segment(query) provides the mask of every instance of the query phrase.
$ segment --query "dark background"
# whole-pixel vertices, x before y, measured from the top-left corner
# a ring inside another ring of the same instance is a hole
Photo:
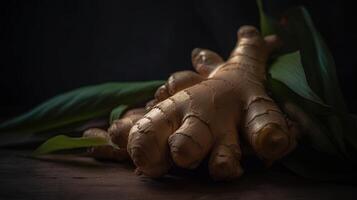
[[[166,79],[170,73],[180,70],[191,69],[190,53],[193,48],[200,47],[212,49],[226,57],[236,42],[236,32],[239,26],[246,24],[258,25],[258,13],[254,0],[236,0],[154,1],[104,1],[80,1],[76,0],[58,1],[24,1],[1,2],[1,32],[0,86],[1,91],[0,106],[0,118],[7,118],[25,111],[54,95],[85,85],[113,81],[130,81],[160,79]],[[356,78],[356,32],[354,28],[354,12],[348,12],[350,6],[341,1],[274,1],[281,9],[294,5],[305,5],[311,14],[316,26],[325,39],[335,58],[339,80],[348,105],[352,112],[357,113],[355,92]]]

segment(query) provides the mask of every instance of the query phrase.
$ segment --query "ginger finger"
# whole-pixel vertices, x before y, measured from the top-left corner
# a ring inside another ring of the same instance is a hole
[[[146,112],[145,108],[138,108],[129,110],[125,113],[121,119],[115,120],[109,128],[107,132],[103,130],[94,128],[86,130],[83,135],[85,137],[97,137],[104,138],[113,145],[94,147],[89,148],[88,151],[90,155],[98,159],[108,159],[120,161],[125,160],[129,158],[127,151],[127,144],[129,131],[136,121],[140,119]]]
[[[135,124],[130,131],[128,139],[128,143],[127,150],[137,168],[136,171],[151,177],[157,177],[161,176],[167,172],[171,166],[169,158],[167,140],[172,131],[176,129],[177,125],[175,118],[176,116],[176,106],[167,102],[171,102],[170,98],[156,105],[138,121]]]
[[[280,158],[290,152],[295,146],[295,136],[288,130],[286,118],[280,109],[272,99],[267,94],[264,84],[266,77],[266,70],[265,63],[268,58],[269,54],[275,48],[279,46],[279,41],[276,37],[270,36],[264,39],[260,35],[254,27],[242,27],[238,33],[238,42],[237,46],[230,56],[228,63],[236,63],[240,65],[240,68],[235,68],[242,71],[245,70],[248,77],[243,80],[246,88],[251,88],[248,90],[242,90],[241,93],[245,100],[243,104],[244,106],[244,118],[243,133],[245,137],[251,145],[259,157],[270,162]],[[225,70],[233,69],[228,66]]]
[[[177,72],[171,75],[168,80],[166,84],[159,87],[155,94],[155,98],[159,101],[165,100],[167,98],[182,90],[194,85],[204,80],[204,77],[207,77],[209,73],[215,69],[221,64],[223,63],[223,59],[216,53],[212,51],[205,49],[201,49],[197,48],[192,51],[192,62],[195,69],[199,74],[192,71],[183,71]]]
[[[119,148],[126,149],[127,147],[128,136],[129,132],[132,127],[139,119],[143,117],[146,112],[146,108],[135,108],[137,109],[132,109],[127,111],[123,116],[122,118],[114,121],[111,125],[108,130],[108,133],[112,142],[118,146]]]
[[[156,90],[154,97],[156,101],[155,104],[163,100],[164,100],[170,96],[170,94],[168,88],[167,89],[166,84],[165,84],[161,86]]]
[[[224,62],[222,58],[216,53],[210,50],[206,49],[203,49],[197,48],[192,51],[192,62],[193,66],[198,73],[205,77],[206,77],[214,70],[220,65]]]
[[[124,160],[128,157],[125,149],[119,149],[111,145],[106,145],[104,146],[91,147],[86,150],[88,151],[89,155],[97,159],[113,160],[120,161]],[[110,140],[108,133],[104,130],[96,128],[90,128],[83,133],[83,137],[97,137],[102,138],[108,141]]]
[[[266,97],[258,97],[250,102],[248,103],[248,107],[246,111],[246,115],[245,122],[243,129],[246,138],[249,142],[255,151],[260,157],[268,162],[270,162],[280,158],[290,151],[295,145],[294,137],[290,137],[286,119],[283,113],[269,97],[265,96]]]
[[[154,99],[150,100],[150,101],[146,103],[145,108],[146,111],[150,111],[159,101],[157,99]]]
[[[213,149],[210,157],[209,166],[209,172],[211,177],[215,180],[231,180],[237,178],[243,174],[243,170],[240,164],[241,154],[240,146],[238,142],[238,135],[236,127],[232,127],[226,131],[226,133],[221,134],[221,136],[216,143]]]
[[[129,110],[128,110],[123,114],[122,118],[132,117],[133,116],[137,115],[142,116],[146,113],[146,109],[144,108],[134,108]]]
[[[168,141],[172,158],[177,166],[185,168],[193,169],[197,167],[200,162],[204,159],[208,152],[211,148],[214,142],[210,136],[211,134],[208,126],[197,118],[192,116],[186,118],[180,128],[177,130],[170,136]]]
[[[201,49],[197,48],[192,51],[192,62],[195,69],[199,74],[192,71],[183,71],[177,72],[171,75],[168,80],[166,84],[159,87],[155,94],[155,98],[159,101],[165,100],[167,98],[182,90],[194,85],[204,80],[204,77],[206,77],[215,69],[221,64],[223,63],[223,59],[216,53],[207,49]]]
[[[194,85],[204,80],[204,78],[198,74],[192,71],[186,70],[188,71],[181,71],[173,73],[168,79],[168,80],[165,84],[158,88],[158,89],[155,94],[155,99],[159,102],[164,100],[178,92],[184,89]]]

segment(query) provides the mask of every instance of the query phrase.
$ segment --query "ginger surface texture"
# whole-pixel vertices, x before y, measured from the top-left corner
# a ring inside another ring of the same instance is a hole
[[[281,158],[292,150],[296,145],[296,132],[285,115],[274,101],[268,94],[265,86],[267,61],[271,53],[280,46],[279,39],[275,36],[262,37],[255,27],[244,26],[239,29],[237,44],[229,58],[225,61],[217,54],[211,51],[203,49],[195,49],[192,53],[192,62],[195,69],[198,73],[191,71],[176,72],[168,79],[167,83],[158,89],[153,100],[145,108],[128,111],[121,119],[115,121],[107,131],[96,129],[90,129],[84,135],[88,137],[105,137],[114,145],[110,146],[90,148],[93,157],[123,160],[130,157],[137,168],[137,172],[152,177],[159,177],[167,173],[173,165],[184,168],[193,169],[197,167],[203,159],[209,156],[209,174],[215,180],[228,180],[237,178],[244,173],[240,163],[242,156],[240,141],[247,143],[258,157],[268,163]]]

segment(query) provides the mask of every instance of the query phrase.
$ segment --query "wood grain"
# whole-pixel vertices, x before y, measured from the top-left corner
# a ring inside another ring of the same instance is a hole
[[[316,182],[300,178],[288,173],[276,170],[248,172],[239,180],[229,183],[216,183],[204,177],[186,173],[178,173],[155,180],[133,174],[133,167],[127,163],[118,164],[118,163],[99,162],[90,158],[74,156],[63,156],[57,155],[44,157],[40,160],[26,157],[30,151],[10,150],[0,150],[0,199],[77,199],[106,199],[127,199],[131,200],[142,199],[170,199],[174,200],[197,199],[204,200],[212,199],[216,200],[227,199],[243,200],[271,199],[357,199],[357,186]]]

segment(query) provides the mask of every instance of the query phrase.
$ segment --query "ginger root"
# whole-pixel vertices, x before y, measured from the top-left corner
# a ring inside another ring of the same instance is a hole
[[[158,177],[164,175],[170,168],[174,164],[180,167],[191,169],[196,168],[206,156],[210,155],[209,164],[209,171],[212,178],[216,180],[227,180],[236,178],[242,175],[243,171],[240,162],[242,155],[240,147],[241,140],[245,140],[252,148],[257,156],[269,163],[282,157],[291,151],[296,146],[296,133],[281,110],[274,101],[267,93],[265,86],[266,76],[266,63],[270,53],[281,44],[275,35],[263,38],[255,28],[250,26],[242,26],[238,32],[238,42],[227,61],[223,60],[219,55],[211,51],[202,49],[195,49],[192,53],[192,63],[198,73],[190,71],[177,72],[170,77],[165,85],[161,86],[157,91],[154,100],[147,107],[149,111],[138,116],[133,120],[127,120],[128,116],[122,118],[118,122],[127,124],[119,127],[115,122],[109,130],[112,142],[120,145],[120,149],[127,147],[127,151],[139,172],[151,177]]]
[[[146,108],[137,108],[129,110],[123,115],[121,119],[114,120],[110,127],[109,127],[107,131],[101,129],[95,128],[91,128],[85,131],[83,134],[84,137],[98,137],[103,138],[108,141],[110,145],[89,148],[88,151],[89,155],[95,158],[100,159],[105,159],[121,161],[129,158],[127,151],[127,144],[129,132],[131,128],[146,112]]]

